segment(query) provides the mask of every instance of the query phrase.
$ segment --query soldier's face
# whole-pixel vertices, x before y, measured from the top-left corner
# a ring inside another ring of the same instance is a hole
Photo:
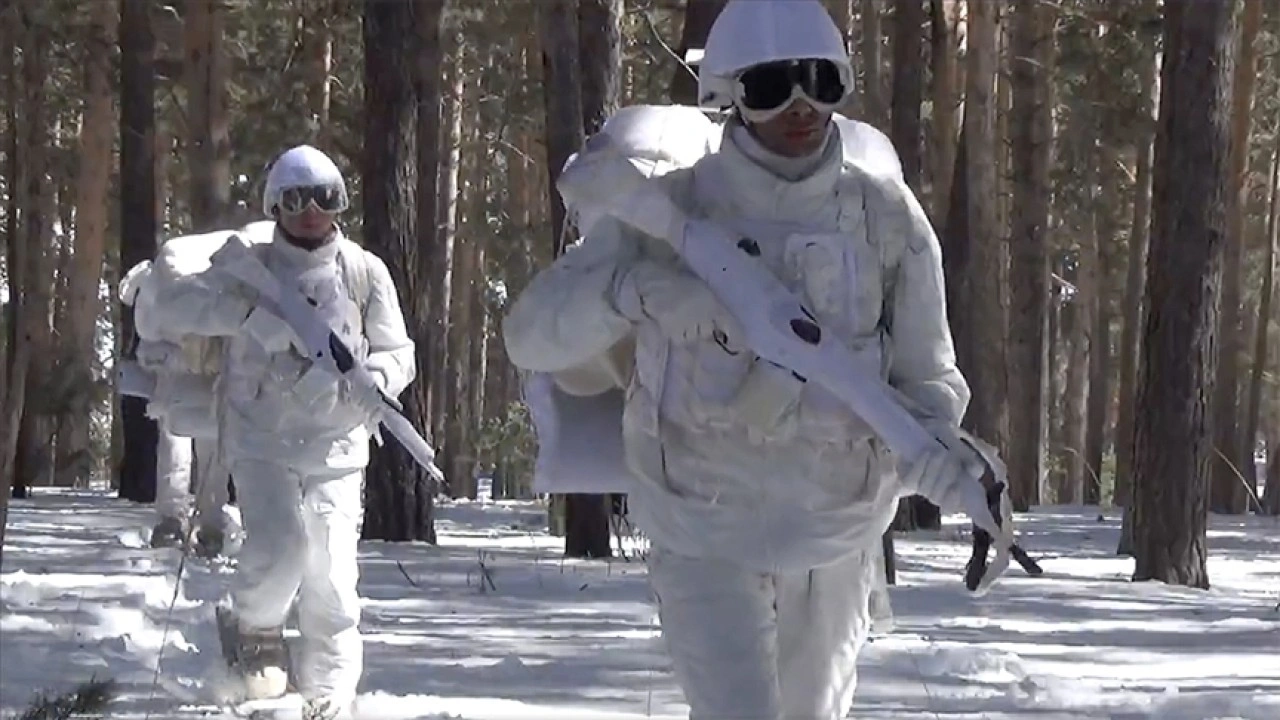
[[[332,230],[336,214],[322,211],[310,203],[306,208],[296,213],[281,213],[279,221],[284,230],[291,235],[305,240],[323,240]]]
[[[833,112],[819,110],[803,98],[796,98],[779,114],[763,122],[749,123],[754,135],[766,149],[785,157],[804,157],[819,151],[826,138],[826,129]]]

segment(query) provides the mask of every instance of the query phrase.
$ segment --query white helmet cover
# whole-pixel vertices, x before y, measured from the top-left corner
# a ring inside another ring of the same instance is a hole
[[[698,73],[698,101],[703,107],[724,108],[733,104],[735,79],[743,70],[761,64],[785,60],[824,59],[837,64],[847,94],[853,87],[853,71],[842,35],[820,0],[730,0],[719,15],[710,30]]]
[[[343,176],[336,164],[322,151],[307,145],[301,145],[288,150],[278,157],[269,170],[263,193],[263,211],[269,217],[274,217],[274,211],[280,204],[285,191],[293,188],[314,187],[333,187],[340,191],[340,210],[345,210],[349,204],[349,200]]]

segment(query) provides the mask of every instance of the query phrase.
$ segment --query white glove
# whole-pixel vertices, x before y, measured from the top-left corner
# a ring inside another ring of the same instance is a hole
[[[382,412],[388,407],[387,400],[391,400],[392,406],[399,409],[397,400],[386,394],[387,379],[382,371],[376,368],[367,368],[370,375],[373,379],[375,387],[358,387],[348,381],[343,382],[343,393],[345,401],[359,410],[364,416],[367,423],[376,423]]]
[[[241,327],[242,332],[251,337],[269,353],[282,352],[292,347],[302,355],[308,356],[308,350],[300,336],[282,318],[260,306],[254,308],[248,315]]]
[[[727,345],[742,341],[743,334],[733,318],[703,281],[690,274],[643,260],[628,271],[619,283],[615,298],[618,309],[623,315],[636,322],[647,319],[656,323],[663,334],[674,341],[684,343],[700,340],[711,340]]]
[[[1006,482],[1004,466],[992,447],[956,429],[947,429],[938,433],[954,446],[950,449],[940,443],[899,469],[900,480],[909,490],[924,496],[944,511],[960,511],[966,514],[975,525],[990,534],[997,553],[995,560],[989,564],[979,587],[984,591],[1008,566],[1010,549],[1014,541],[1012,510],[1006,488],[1002,489],[999,504],[1000,518],[993,516],[987,490],[981,479],[990,471],[998,482]]]

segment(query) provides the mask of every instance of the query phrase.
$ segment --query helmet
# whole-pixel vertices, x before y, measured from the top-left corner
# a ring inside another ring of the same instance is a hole
[[[325,153],[311,146],[301,145],[286,151],[275,160],[268,173],[263,194],[263,212],[273,218],[277,209],[292,212],[300,211],[312,202],[325,212],[340,212],[347,209],[349,202],[344,179],[338,167]]]
[[[698,102],[705,107],[724,108],[734,105],[736,78],[743,70],[761,64],[787,60],[818,59],[831,61],[838,68],[846,93],[853,89],[853,71],[842,35],[820,0],[730,0],[719,15],[710,30],[698,72]]]

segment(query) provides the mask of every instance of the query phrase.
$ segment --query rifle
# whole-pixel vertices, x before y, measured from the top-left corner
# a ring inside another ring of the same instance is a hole
[[[237,236],[233,236],[215,256],[225,253],[234,254],[221,268],[259,293],[261,303],[281,317],[302,341],[308,352],[308,359],[340,380],[345,380],[360,392],[376,392],[382,403],[377,419],[427,473],[439,483],[445,483],[444,474],[434,463],[435,451],[403,414],[403,408],[397,400],[386,394],[343,341],[317,313],[315,303],[298,289],[286,288],[279,280],[243,243]]]
[[[984,590],[1007,568],[1013,543],[1012,529],[1003,527],[1001,505],[1008,473],[992,446],[950,430],[940,437],[930,432],[908,410],[914,403],[881,378],[858,372],[854,353],[833,334],[824,332],[815,315],[758,260],[762,252],[754,241],[711,223],[691,220],[656,184],[650,182],[624,155],[613,150],[610,137],[600,132],[589,140],[582,152],[569,160],[556,183],[568,206],[598,208],[641,233],[668,242],[693,272],[703,280],[739,323],[747,346],[761,359],[792,372],[800,379],[818,381],[864,420],[895,455],[910,462],[939,444],[950,449],[970,446],[983,460],[986,468],[980,480],[986,489],[994,527],[986,528],[997,553],[988,566],[984,547],[982,568],[990,577],[973,588]]]
[[[965,577],[965,586],[971,591],[977,591],[988,568],[987,556],[993,543],[992,535],[980,527],[974,525],[972,529],[973,535],[973,544],[971,556],[966,566]],[[1009,550],[1012,559],[1018,563],[1026,573],[1034,577],[1040,577],[1044,572],[1041,566],[1016,542],[1011,542]],[[993,516],[999,518],[998,509],[1001,499],[989,489],[987,498],[989,507],[993,508]]]

